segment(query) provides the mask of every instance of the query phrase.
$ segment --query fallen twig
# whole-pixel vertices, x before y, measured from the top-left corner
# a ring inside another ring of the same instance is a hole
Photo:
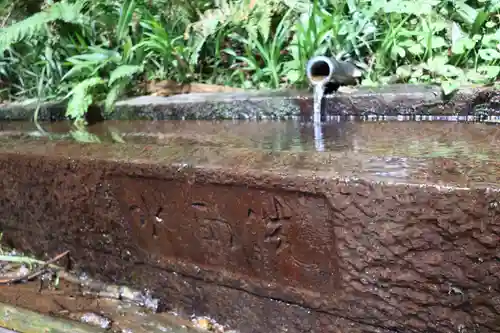
[[[30,280],[42,274],[47,267],[56,262],[60,259],[65,256],[70,252],[66,251],[62,253],[47,261],[42,263],[39,267],[36,268],[34,272],[29,271],[28,273],[12,278],[4,279],[0,279],[0,284],[9,284],[14,283],[25,280]]]
[[[152,297],[147,293],[130,288],[126,286],[108,284],[88,278],[82,278],[64,270],[64,268],[53,264],[57,261],[69,253],[69,250],[45,262],[37,259],[21,256],[16,256],[0,255],[0,261],[22,263],[30,265],[38,265],[37,269],[24,274],[20,274],[16,272],[14,277],[9,274],[8,278],[0,276],[0,285],[5,284],[10,284],[25,280],[30,280],[42,274],[47,266],[57,274],[57,279],[63,279],[69,282],[81,286],[87,290],[82,290],[82,295],[87,295],[105,298],[128,301],[140,306],[147,308],[155,313],[158,310],[159,300]]]
[[[147,308],[155,313],[158,310],[159,300],[152,297],[146,293],[124,286],[108,284],[88,278],[83,279],[65,271],[58,272],[59,278],[78,285],[88,289],[82,291],[82,295],[90,295],[98,297],[120,300],[128,301],[140,306]]]

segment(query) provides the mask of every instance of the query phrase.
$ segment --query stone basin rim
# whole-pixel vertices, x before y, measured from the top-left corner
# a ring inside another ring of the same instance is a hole
[[[96,162],[100,163],[106,174],[110,176],[135,176],[140,178],[163,179],[174,179],[180,172],[186,180],[190,179],[200,183],[237,185],[269,189],[278,187],[286,191],[296,191],[324,195],[328,193],[330,188],[345,184],[354,184],[364,187],[372,187],[415,188],[426,189],[440,193],[456,191],[464,192],[473,191],[484,191],[488,193],[500,193],[500,186],[477,185],[473,186],[462,186],[454,184],[440,184],[433,182],[420,183],[413,181],[376,180],[366,177],[353,175],[349,176],[340,173],[332,174],[310,171],[303,169],[293,174],[277,170],[265,171],[254,168],[237,168],[218,165],[201,164],[190,164],[179,162],[168,163],[162,162],[156,162],[143,158],[130,159],[113,157],[71,156],[64,156],[55,154],[47,155],[43,152],[35,153],[6,152],[0,148],[0,159],[8,159],[12,156],[18,159],[22,156],[29,159],[41,157],[45,160],[59,161],[64,158],[69,164],[68,168],[74,167],[80,164],[91,164]],[[120,170],[121,166],[126,168],[132,165],[151,167],[148,172],[135,175],[131,175]]]
[[[225,92],[221,93],[213,92],[195,93],[179,94],[168,96],[162,96],[140,95],[127,97],[117,101],[116,105],[123,105],[131,103],[133,101],[140,101],[146,98],[150,99],[154,103],[163,102],[188,103],[197,102],[196,98],[215,98],[215,101],[223,101],[227,99],[235,100],[264,99],[274,99],[278,98],[285,99],[313,99],[313,93],[307,89],[293,89],[283,90],[252,90],[237,92]],[[438,98],[440,89],[438,85],[412,84],[393,84],[378,87],[362,86],[342,87],[340,91],[330,94],[324,96],[325,99],[333,99],[339,96],[370,96],[382,94],[383,95],[399,95],[404,96],[412,94],[417,97],[421,97],[416,93],[430,92]],[[15,107],[36,108],[38,104],[35,100],[22,101],[4,102],[0,103],[0,109],[8,107]],[[460,87],[457,93],[468,93],[492,89],[488,87],[474,85]],[[43,106],[53,106],[61,104],[57,101],[43,102]],[[188,100],[194,97],[195,101]]]
[[[166,97],[158,96],[140,96],[125,98],[117,102],[112,113],[104,114],[99,106],[91,106],[87,116],[92,119],[123,119],[127,120],[138,119],[164,120],[175,119],[196,119],[201,120],[224,119],[289,119],[296,116],[311,117],[313,100],[311,91],[297,90],[287,90],[269,91],[248,91],[233,93],[199,93],[179,94]],[[377,87],[366,87],[350,86],[339,92],[327,95],[324,100],[324,111],[326,116],[364,116],[368,115],[387,116],[463,116],[482,117],[486,115],[500,117],[500,93],[491,86],[463,86],[451,96],[445,97],[440,87],[435,85],[422,85],[396,84]],[[0,120],[31,120],[37,105],[36,101],[0,103]],[[42,104],[39,114],[39,120],[65,120],[65,102],[48,102]]]

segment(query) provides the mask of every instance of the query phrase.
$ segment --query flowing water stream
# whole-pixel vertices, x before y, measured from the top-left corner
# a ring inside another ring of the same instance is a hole
[[[324,84],[320,82],[314,85],[314,97],[313,116],[313,120],[314,124],[318,124],[321,123],[321,105],[324,94],[324,90],[325,88]]]
[[[323,83],[319,83],[314,86],[313,116],[314,136],[315,146],[317,151],[324,151],[323,137],[321,121],[321,115],[322,101],[324,94],[324,90],[325,88]]]

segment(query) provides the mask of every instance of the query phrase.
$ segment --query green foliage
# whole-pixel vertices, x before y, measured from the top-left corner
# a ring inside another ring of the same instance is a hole
[[[37,12],[36,6],[16,6],[0,1],[0,11],[5,18],[0,31],[0,97],[4,100],[35,98],[39,100],[68,100],[67,116],[82,124],[90,104],[102,103],[106,112],[111,112],[117,99],[131,92],[131,88],[146,80],[167,79],[183,83],[194,81],[229,85],[248,88],[272,89],[290,87],[303,87],[307,84],[304,71],[307,60],[314,55],[326,55],[352,61],[365,70],[363,85],[375,85],[399,82],[440,84],[447,95],[463,84],[485,84],[495,82],[500,74],[500,0],[490,0],[212,0],[181,1],[177,0],[128,0],[124,2],[116,0],[67,0],[52,2],[47,0]]]
[[[152,18],[140,23],[144,32],[142,40],[134,46],[134,50],[139,50],[143,52],[146,63],[150,64],[153,75],[162,79],[166,78],[173,79],[183,82],[193,77],[194,68],[188,62],[190,54],[190,49],[186,46],[182,35],[173,36],[167,31],[159,20]]]
[[[74,87],[70,93],[70,101],[69,99],[66,115],[70,118],[77,120],[81,120],[83,115],[85,114],[88,108],[93,102],[92,94],[89,92],[95,87],[104,83],[102,79],[98,77],[95,77],[86,79],[79,83]]]
[[[121,65],[114,70],[110,75],[108,82],[109,91],[108,92],[105,101],[105,108],[106,112],[111,112],[116,101],[124,91],[127,85],[127,80],[134,75],[143,71],[143,67],[135,65]]]
[[[48,23],[59,21],[74,24],[84,24],[90,21],[88,17],[84,15],[83,10],[86,4],[86,1],[79,1],[75,3],[69,3],[66,1],[60,1],[62,2],[55,3],[51,6],[40,12],[0,30],[0,50],[4,50],[12,45],[25,39],[38,38],[42,35],[47,32],[46,27]]]
[[[244,51],[243,55],[239,56],[231,49],[226,49],[223,51],[232,56],[237,60],[241,61],[244,65],[236,69],[235,73],[241,72],[245,72],[249,73],[253,84],[258,85],[261,83],[263,88],[279,88],[281,85],[281,78],[282,68],[284,64],[282,61],[281,50],[285,49],[289,34],[286,24],[289,15],[285,15],[276,28],[274,36],[269,36],[269,30],[258,30],[255,36],[246,38],[239,34],[235,33],[229,38],[243,46]],[[242,85],[246,82],[243,80]]]

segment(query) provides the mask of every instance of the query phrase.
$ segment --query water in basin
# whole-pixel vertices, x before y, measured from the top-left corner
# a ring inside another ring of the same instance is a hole
[[[498,184],[500,165],[500,125],[443,121],[331,121],[317,124],[296,121],[107,121],[89,127],[88,134],[92,135],[94,142],[100,142],[111,147],[117,137],[128,146],[147,146],[148,156],[141,156],[168,163],[184,161],[189,164],[199,164],[240,168],[254,168],[283,172],[313,172],[325,176],[367,176],[371,179],[387,181],[411,180],[463,184]],[[0,123],[0,141],[23,140],[74,141],[79,135],[70,135],[70,122],[43,123],[44,134],[29,122]],[[113,157],[127,152],[123,149],[101,147],[87,149],[114,150]]]

